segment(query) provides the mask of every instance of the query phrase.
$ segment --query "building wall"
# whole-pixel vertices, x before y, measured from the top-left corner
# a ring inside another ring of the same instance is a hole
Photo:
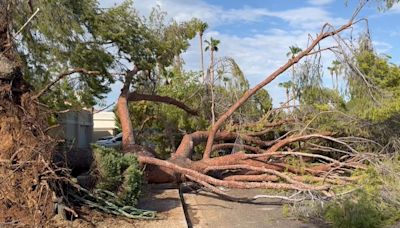
[[[61,137],[65,139],[66,146],[71,146],[75,149],[85,149],[90,148],[91,141],[93,132],[93,125],[92,112],[85,110],[78,111],[68,111],[70,112],[59,114],[58,121],[61,127],[59,131]]]
[[[100,138],[106,136],[111,136],[115,135],[116,132],[115,132],[117,128],[115,122],[115,114],[112,112],[98,112],[93,115],[93,133],[92,142],[96,141]]]

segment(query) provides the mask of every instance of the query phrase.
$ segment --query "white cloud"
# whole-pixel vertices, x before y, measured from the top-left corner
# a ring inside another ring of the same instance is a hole
[[[307,40],[307,31],[301,31],[268,30],[261,34],[242,36],[234,36],[214,31],[210,31],[205,34],[206,38],[212,36],[222,41],[216,54],[218,58],[226,56],[233,57],[239,65],[252,86],[254,86],[285,63],[288,59],[286,54],[289,50],[289,45],[297,45],[300,47],[305,47]],[[196,70],[200,69],[199,45],[196,39],[191,44],[190,48],[183,56],[187,65],[184,67],[188,69]],[[273,98],[274,104],[276,106],[285,99],[284,89],[280,88],[278,84],[289,79],[289,72],[288,72],[279,77],[266,87]],[[209,57],[207,52],[205,56],[207,67],[209,63]]]
[[[217,39],[221,40],[220,50],[216,55],[220,57],[226,56],[233,57],[239,65],[252,86],[263,79],[287,61],[286,53],[291,45],[297,45],[303,49],[307,43],[308,33],[313,34],[318,31],[324,23],[329,22],[334,25],[344,23],[345,19],[332,17],[329,12],[319,7],[304,7],[279,11],[274,11],[264,8],[260,8],[244,7],[232,9],[226,9],[220,6],[209,4],[201,0],[148,0],[144,1],[135,1],[135,8],[142,14],[147,15],[151,10],[157,4],[173,18],[178,21],[182,21],[197,17],[209,23],[210,27],[206,33],[205,38],[212,36]],[[219,26],[225,26],[231,23],[249,23],[264,20],[268,18],[272,18],[281,20],[285,23],[279,23],[273,26],[269,23],[270,28],[266,29],[258,29],[253,31],[249,28],[248,34],[244,35],[234,35],[221,32],[218,31]],[[198,39],[194,39],[191,43],[191,47],[182,55],[186,64],[185,68],[189,70],[200,70],[200,59]],[[270,84],[267,88],[274,100],[274,105],[277,105],[284,100],[284,90],[277,85],[281,82],[289,79],[288,72]],[[207,66],[208,54],[207,52],[205,56]],[[325,4],[329,2],[324,0]]]
[[[287,22],[291,25],[296,28],[303,29],[310,29],[308,30],[320,28],[324,23],[329,23],[333,25],[338,25],[343,24],[347,21],[342,18],[333,18],[328,11],[317,7],[302,7],[304,8],[291,9],[283,11],[274,12],[270,12],[266,15],[270,16],[277,17]]]
[[[378,53],[386,53],[391,49],[394,47],[388,43],[381,41],[374,40],[376,41],[372,41],[372,43],[374,47]]]
[[[323,5],[327,5],[335,1],[336,0],[308,0],[308,3],[312,5],[316,5],[320,6]]]
[[[134,3],[139,12],[145,15],[149,13],[155,5],[159,5],[161,9],[167,11],[172,18],[178,21],[183,21],[188,20],[194,17],[199,18],[214,26],[232,23],[238,23],[259,21],[269,17],[278,18],[287,22],[295,28],[312,29],[319,28],[324,22],[329,22],[335,25],[340,24],[344,21],[344,19],[331,17],[329,12],[319,7],[305,7],[280,11],[273,11],[266,8],[257,8],[245,6],[240,8],[235,8],[227,9],[220,6],[209,4],[201,0],[148,0],[144,1],[138,1]],[[327,2],[327,0],[321,0],[321,2]]]
[[[262,8],[257,8],[245,7],[237,9],[225,9],[219,6],[209,4],[200,0],[148,0],[144,1],[138,1],[134,3],[135,7],[143,14],[145,15],[150,13],[153,7],[158,5],[177,21],[183,21],[188,20],[194,17],[199,18],[205,21],[211,25],[217,25],[239,21],[255,21],[260,19],[265,16],[266,10]]]

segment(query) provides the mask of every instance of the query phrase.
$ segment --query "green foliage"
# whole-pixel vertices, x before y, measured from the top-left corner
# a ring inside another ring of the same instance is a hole
[[[398,185],[400,178],[397,173],[400,171],[400,164],[399,160],[396,156],[394,159],[388,159],[379,165],[371,166],[366,170],[360,170],[352,175],[358,178],[357,183],[349,187],[359,189],[342,198],[331,202],[325,210],[325,218],[329,221],[333,223],[333,227],[382,227],[393,223],[400,219],[400,203],[399,199],[400,193],[400,186]]]
[[[358,67],[366,79],[362,79],[358,76],[354,76],[350,75],[349,79],[349,89],[351,98],[348,105],[351,110],[351,112],[361,117],[376,121],[381,121],[390,117],[400,111],[400,102],[398,102],[400,97],[400,68],[396,65],[389,63],[389,58],[377,56],[374,52],[368,50],[358,52],[357,59]],[[367,80],[370,85],[368,88],[364,80]]]
[[[158,77],[155,82],[153,90],[143,93],[154,93],[159,95],[171,97],[182,102],[189,107],[199,112],[199,116],[192,116],[180,109],[172,105],[146,101],[132,102],[129,105],[129,109],[136,142],[143,145],[153,147],[160,157],[164,158],[168,158],[171,152],[175,151],[184,134],[200,130],[207,130],[210,120],[210,105],[207,101],[208,95],[205,86],[199,80],[199,74],[195,72],[188,72],[182,71],[181,67],[174,65],[173,67],[165,70],[162,75],[164,77]],[[225,69],[229,68],[229,72],[223,71],[218,71],[218,78],[220,83],[214,87],[217,102],[221,104],[216,113],[220,114],[225,111],[228,106],[232,104],[249,88],[249,84],[239,67],[233,59],[229,58],[224,58]],[[236,122],[256,121],[272,108],[272,100],[266,90],[260,90],[237,112],[231,117],[231,122]]]
[[[360,193],[355,200],[355,198],[343,200],[342,202],[336,202],[329,205],[327,209],[325,214],[325,218],[332,223],[334,228],[375,228],[382,227],[383,222],[383,218],[374,201],[370,201],[370,198],[364,193]]]
[[[189,40],[193,38],[196,33],[194,20],[180,23],[174,22],[166,23],[165,14],[156,7],[148,18],[141,18],[134,8],[133,1],[128,0],[116,6],[106,9],[100,8],[97,0],[79,1],[71,1],[39,0],[37,1],[16,1],[13,7],[13,27],[16,31],[24,24],[35,8],[40,8],[40,12],[21,33],[18,48],[24,64],[26,79],[38,90],[56,78],[58,74],[73,68],[84,68],[90,71],[97,71],[101,74],[95,76],[78,73],[63,79],[41,98],[44,103],[55,109],[64,109],[74,107],[91,107],[98,103],[110,89],[110,84],[115,82],[115,77],[111,72],[125,72],[132,69],[132,65],[126,66],[126,62],[133,63],[141,70],[146,71],[146,73],[135,78],[133,82],[138,87],[145,85],[146,89],[156,77],[162,77],[164,69],[172,64],[175,56],[177,56],[189,47]]]
[[[305,105],[309,105],[314,107],[317,111],[321,111],[336,110],[345,111],[346,109],[346,103],[343,97],[335,90],[327,88],[315,87],[307,87],[309,88],[305,88],[303,93],[302,94],[301,99],[301,103]]]
[[[146,101],[132,102],[128,106],[132,123],[135,129],[134,133],[136,142],[147,146],[151,146],[160,156],[165,158],[176,149],[184,132],[192,132],[198,130],[205,130],[208,125],[208,121],[205,116],[206,110],[201,99],[204,94],[204,88],[198,81],[198,75],[193,73],[181,73],[175,70],[170,72],[164,82],[160,80],[156,85],[155,92],[160,95],[164,96],[168,96],[183,102],[188,106],[195,110],[199,110],[199,116],[195,117],[190,115],[184,111],[172,105]]]
[[[195,26],[195,30],[198,32],[199,36],[201,36],[202,37],[205,31],[206,29],[207,31],[208,25],[208,24],[198,19],[194,19]]]
[[[334,199],[328,202],[322,201],[308,200],[285,206],[283,211],[288,215],[293,215],[302,219],[309,220],[324,220],[329,223],[335,228],[365,228],[363,227],[377,228],[389,226],[400,220],[400,188],[399,184],[400,178],[398,174],[400,170],[400,162],[398,157],[391,159],[387,159],[380,164],[371,165],[365,170],[359,170],[351,176],[356,179],[355,183],[331,189],[338,195]]]
[[[107,69],[112,66],[113,58],[107,51],[90,32],[92,30],[91,26],[96,16],[102,12],[98,7],[97,1],[93,0],[83,1],[49,1],[40,0],[36,1],[17,1],[13,8],[13,26],[14,30],[18,30],[27,21],[28,17],[32,14],[34,9],[39,8],[40,12],[22,31],[19,42],[17,43],[24,65],[26,79],[37,89],[40,89],[50,82],[54,80],[57,75],[71,68],[85,68],[89,70],[101,72],[97,77],[80,74],[73,75],[80,80],[73,80],[65,79],[52,88],[48,95],[42,98],[43,102],[56,109],[64,109],[72,106],[90,106],[95,105],[96,101],[103,98],[103,94],[109,91],[108,85],[114,81]]]
[[[219,43],[220,45],[220,40],[215,39],[212,37],[210,37],[210,40],[205,40],[205,42],[207,46],[205,47],[205,51],[209,51],[210,50],[212,52],[220,50],[218,48]]]
[[[95,188],[114,192],[118,196],[123,204],[132,206],[136,205],[141,191],[141,187],[143,183],[142,172],[139,168],[138,162],[136,158],[133,154],[124,154],[111,148],[106,148],[94,145],[93,146],[93,152],[96,166],[95,170],[98,174],[99,180]]]
[[[290,58],[294,58],[296,55],[297,54],[301,52],[303,50],[297,46],[290,46],[289,48],[289,52],[285,55],[288,55],[286,56]]]

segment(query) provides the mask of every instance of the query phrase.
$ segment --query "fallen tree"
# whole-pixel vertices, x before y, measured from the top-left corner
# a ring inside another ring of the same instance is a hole
[[[193,181],[213,192],[233,200],[247,200],[230,197],[216,186],[247,189],[254,188],[289,190],[331,197],[335,194],[332,190],[337,186],[343,186],[355,181],[350,175],[357,169],[365,169],[364,161],[373,159],[375,154],[361,153],[354,147],[358,142],[347,142],[339,138],[332,132],[320,132],[309,128],[287,130],[284,134],[267,141],[261,137],[268,131],[282,127],[291,128],[294,121],[289,119],[264,124],[265,130],[251,132],[247,130],[242,132],[239,127],[232,131],[222,129],[227,120],[258,91],[302,59],[334,48],[320,48],[321,41],[331,37],[336,37],[341,33],[352,28],[357,21],[356,16],[367,1],[363,2],[348,23],[336,29],[326,23],[317,36],[310,39],[309,45],[299,53],[253,88],[247,91],[224,113],[220,114],[218,120],[211,126],[209,131],[199,131],[184,135],[177,149],[167,161],[159,159],[150,151],[144,147],[135,144],[133,129],[128,108],[128,103],[142,100],[160,102],[179,107],[194,116],[198,113],[182,102],[169,97],[132,91],[132,81],[140,75],[150,77],[149,69],[142,65],[137,64],[123,75],[123,87],[117,103],[117,109],[123,133],[123,153],[134,153],[145,168],[145,174],[149,182],[157,183]],[[45,86],[35,95],[28,84],[24,82],[21,68],[17,63],[17,57],[8,27],[9,20],[6,2],[0,5],[0,42],[1,46],[0,53],[1,106],[0,113],[2,138],[7,142],[2,144],[0,158],[5,171],[1,173],[1,182],[6,183],[1,190],[2,207],[9,213],[3,214],[5,221],[12,223],[13,207],[22,217],[29,218],[34,214],[34,225],[42,225],[42,218],[50,217],[51,196],[54,191],[55,197],[63,197],[61,184],[72,184],[61,175],[64,169],[54,167],[51,160],[57,143],[46,134],[47,128],[46,109],[37,101],[60,80],[74,73],[82,73],[96,78],[99,72],[78,68],[62,73],[52,82]],[[202,160],[193,159],[194,147],[205,144]],[[220,155],[217,150],[235,147],[242,148],[241,152]],[[291,201],[299,200],[300,198],[276,196],[262,196]],[[231,141],[240,138],[245,144],[231,143]],[[182,49],[172,54],[179,54]],[[74,215],[74,210],[67,208]]]
[[[354,24],[359,22],[356,19],[358,13],[367,1],[363,1],[350,20],[346,24],[336,28],[328,24],[324,25],[316,37],[312,37],[308,46],[253,88],[245,92],[235,103],[219,116],[218,120],[211,126],[209,131],[199,131],[185,135],[175,153],[171,154],[171,158],[165,161],[144,154],[134,149],[135,142],[133,136],[133,128],[129,117],[128,104],[136,92],[129,92],[131,79],[141,70],[137,67],[127,73],[124,86],[121,91],[117,106],[123,134],[123,153],[135,153],[142,164],[146,164],[146,174],[149,182],[157,183],[170,182],[180,182],[187,178],[200,184],[217,193],[221,193],[215,186],[222,186],[234,188],[256,188],[289,189],[303,191],[318,191],[327,196],[334,195],[330,190],[333,185],[343,185],[352,181],[349,177],[354,169],[364,169],[363,161],[369,156],[360,153],[347,143],[335,138],[333,133],[324,133],[301,130],[290,132],[280,137],[270,141],[264,141],[258,137],[264,134],[220,131],[222,127],[232,114],[243,105],[253,95],[303,58],[319,54],[324,51],[336,49],[335,47],[321,48],[321,41],[331,37],[335,37],[344,31],[351,29]],[[306,145],[307,142],[322,143],[327,141],[335,143],[337,147],[341,148],[341,155],[336,157],[330,157],[326,155],[326,151],[318,150],[308,153],[308,146],[297,147],[295,151],[289,151],[295,142]],[[246,144],[242,146],[243,150],[257,155],[247,154],[243,152],[219,156],[212,153],[218,149],[240,146],[223,142],[240,137]],[[205,143],[205,149],[201,160],[193,161],[192,156],[193,149],[197,146]],[[301,167],[296,167],[287,163],[288,156],[302,163]],[[275,123],[268,123],[269,127],[278,127],[290,121],[283,120]],[[153,101],[160,102],[167,102],[160,99]],[[312,176],[308,180],[304,175]],[[187,108],[177,106],[187,111]],[[217,140],[220,144],[214,145]]]

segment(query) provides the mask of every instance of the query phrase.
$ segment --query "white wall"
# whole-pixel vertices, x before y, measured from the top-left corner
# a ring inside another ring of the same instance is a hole
[[[98,140],[98,138],[105,136],[110,136],[114,134],[114,130],[116,129],[115,118],[115,114],[112,112],[100,112],[93,114],[93,137],[92,141],[94,142],[94,141]]]

